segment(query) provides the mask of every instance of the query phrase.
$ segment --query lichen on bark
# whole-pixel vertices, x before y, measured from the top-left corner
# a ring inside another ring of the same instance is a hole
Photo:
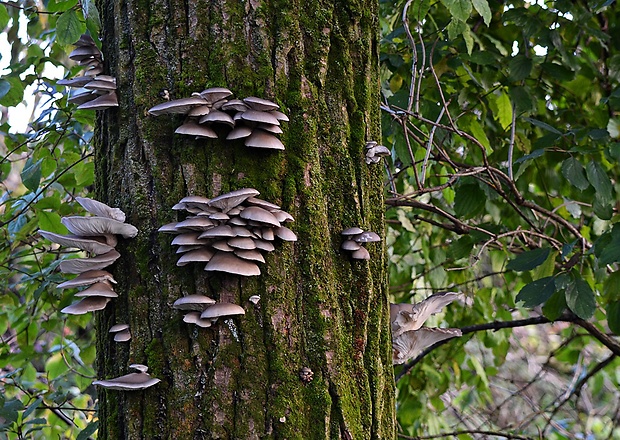
[[[342,229],[354,225],[384,233],[382,169],[363,163],[365,141],[379,138],[378,23],[376,2],[313,1],[99,0],[103,19],[103,48],[110,73],[118,77],[120,106],[99,118],[96,159],[98,198],[128,212],[128,220],[141,230],[136,238],[121,245],[123,258],[114,268],[121,296],[98,320],[98,374],[104,378],[126,373],[128,363],[146,363],[162,382],[146,391],[129,395],[113,391],[100,393],[100,439],[208,439],[297,438],[390,439],[394,437],[393,377],[390,353],[385,248],[382,243],[369,245],[371,262],[353,261],[339,251]],[[169,236],[157,233],[158,226],[177,219],[170,207],[186,194],[212,196],[248,185],[259,190],[262,198],[279,204],[296,218],[291,227],[300,239],[295,243],[282,243],[268,256],[260,277],[245,279],[220,274],[208,275],[198,266],[177,267]],[[283,153],[250,149],[237,142],[195,140],[174,135],[179,117],[150,117],[145,110],[169,97],[179,98],[211,86],[226,86],[238,97],[255,95],[276,101],[289,116],[281,138],[287,149]],[[177,297],[197,292],[244,306],[246,316],[221,322],[209,329],[190,328],[170,306]],[[104,332],[119,317],[131,322],[133,337],[128,347],[114,346]],[[305,366],[315,372],[312,382],[301,382],[298,372]],[[261,301],[254,306],[247,298],[259,294]]]

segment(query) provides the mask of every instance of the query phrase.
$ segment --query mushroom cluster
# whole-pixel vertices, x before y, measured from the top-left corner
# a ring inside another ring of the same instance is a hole
[[[115,249],[117,242],[117,235],[127,238],[135,237],[138,231],[133,225],[125,223],[125,215],[119,208],[112,208],[105,204],[92,199],[76,197],[76,201],[93,216],[71,216],[60,218],[62,222],[71,234],[64,235],[42,230],[39,231],[40,235],[52,242],[71,248],[76,248],[86,252],[88,257],[69,259],[61,261],[59,268],[62,273],[77,274],[76,278],[62,283],[57,286],[61,289],[83,287],[75,296],[81,300],[61,310],[62,313],[73,314],[83,314],[104,308],[110,299],[118,296],[111,285],[116,283],[111,274],[103,269],[114,263],[121,256]]]
[[[463,297],[460,293],[452,292],[445,292],[432,295],[421,302],[413,304],[390,304],[390,317],[392,333],[393,364],[402,364],[437,342],[462,335],[461,329],[443,328],[433,328],[421,327],[432,314],[438,313],[441,309],[455,300]]]
[[[202,328],[208,328],[220,318],[225,318],[234,316],[245,315],[245,310],[240,306],[232,303],[224,302],[217,303],[210,298],[202,295],[189,295],[178,299],[173,305],[173,308],[186,312],[182,321],[190,324],[194,324]]]
[[[277,238],[286,241],[297,241],[296,235],[283,224],[293,221],[293,217],[278,206],[258,198],[259,192],[251,188],[244,188],[210,199],[198,196],[187,196],[172,208],[186,211],[191,214],[182,221],[170,223],[159,228],[160,232],[176,234],[171,244],[179,246],[177,253],[182,254],[177,262],[178,267],[194,262],[207,263],[204,270],[222,272],[244,276],[256,276],[261,274],[258,263],[265,263],[263,252],[269,252],[275,249],[273,242]]]
[[[113,379],[105,380],[97,380],[92,383],[103,388],[125,391],[141,390],[152,386],[160,382],[160,379],[154,378],[147,373],[148,367],[141,364],[131,364],[129,367],[137,371],[137,372],[130,373]]]
[[[176,129],[175,133],[193,136],[197,138],[208,138],[215,139],[226,133],[225,140],[245,139],[244,143],[248,147],[284,150],[284,146],[276,135],[283,133],[279,123],[289,121],[288,117],[280,111],[278,105],[265,99],[254,97],[249,97],[242,99],[231,99],[232,91],[222,87],[208,88],[200,93],[195,93],[190,97],[168,101],[157,105],[149,109],[149,113],[155,116],[165,114],[182,114],[186,116],[185,122]]]
[[[370,259],[370,255],[367,249],[363,245],[369,242],[379,242],[381,239],[377,233],[370,231],[365,231],[358,227],[352,227],[342,231],[341,234],[344,238],[341,249],[350,252],[352,259],[368,260]]]
[[[381,160],[382,157],[387,156],[391,154],[390,150],[386,147],[382,145],[378,145],[378,143],[374,141],[368,141],[366,144],[366,151],[365,160],[366,164],[377,163]]]
[[[112,107],[118,106],[118,101],[116,93],[116,78],[102,74],[103,70],[102,54],[92,38],[88,35],[84,33],[76,43],[76,48],[70,53],[69,58],[75,61],[80,65],[86,68],[84,75],[68,79],[64,79],[57,81],[57,85],[79,88],[77,92],[70,97],[68,101],[78,105],[78,109],[86,109],[101,110]]]

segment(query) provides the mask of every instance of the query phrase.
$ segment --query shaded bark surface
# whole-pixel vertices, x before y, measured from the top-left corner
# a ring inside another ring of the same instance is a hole
[[[384,243],[369,243],[370,262],[351,261],[340,249],[342,229],[355,225],[384,235],[382,168],[363,163],[365,141],[379,139],[379,91],[377,49],[377,5],[374,1],[102,0],[99,5],[103,20],[103,50],[109,72],[118,78],[120,108],[106,112],[98,121],[96,165],[98,195],[101,200],[122,208],[141,233],[119,246],[122,257],[114,268],[121,295],[98,320],[98,374],[103,379],[125,374],[130,363],[143,363],[163,382],[143,392],[100,391],[100,439],[212,439],[297,438],[388,439],[394,436],[393,372],[391,363],[386,280],[386,255]],[[201,265],[178,267],[170,236],[157,233],[158,226],[179,219],[171,207],[186,195],[214,196],[243,187],[257,188],[263,199],[279,204],[296,218],[290,227],[300,238],[297,243],[282,243],[267,256],[259,277],[246,278],[205,273]],[[165,93],[174,99],[215,86],[229,87],[237,97],[258,96],[276,101],[290,119],[280,137],[287,148],[283,153],[251,149],[238,142],[197,140],[172,134],[182,119],[170,116],[150,117],[145,110],[163,101]],[[247,315],[204,329],[182,323],[182,316],[169,306],[178,298],[195,292],[243,305]],[[113,344],[106,329],[118,322],[130,323],[133,338],[129,344]],[[305,385],[298,376],[304,366],[315,372],[313,380]],[[250,295],[262,296],[257,306],[248,301]]]

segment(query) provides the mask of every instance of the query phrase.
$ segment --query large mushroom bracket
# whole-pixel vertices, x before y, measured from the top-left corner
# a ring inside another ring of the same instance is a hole
[[[105,380],[97,380],[93,382],[93,385],[99,386],[107,389],[125,391],[131,391],[142,390],[152,386],[160,382],[160,379],[151,377],[147,372],[149,367],[141,364],[133,364],[128,367],[136,370],[137,372],[130,373],[116,378]]]
[[[280,150],[285,150],[284,144],[276,136],[282,133],[281,122],[288,122],[289,118],[279,110],[279,106],[275,103],[258,97],[249,97],[242,99],[231,99],[232,91],[222,87],[215,87],[204,90],[189,97],[172,100],[153,106],[148,112],[154,116],[166,114],[180,114],[185,115],[185,122],[176,129],[175,133],[200,138],[214,139],[224,135],[226,140],[245,139],[244,143],[247,147]]]
[[[263,253],[275,250],[275,239],[292,242],[297,240],[295,233],[284,225],[294,220],[290,214],[282,210],[280,206],[258,198],[259,192],[252,188],[242,188],[211,199],[198,196],[187,196],[175,205],[172,209],[189,213],[184,220],[167,224],[159,228],[160,232],[176,235],[171,244],[178,246],[177,252],[181,255],[176,265],[183,266],[193,263],[203,264],[206,272],[218,272],[242,276],[257,276],[261,274],[259,263],[265,263]],[[215,304],[213,299],[199,295],[190,295],[176,300],[173,307],[184,312],[184,321],[203,327],[210,327],[218,318],[245,314],[243,308],[237,305],[224,303]]]
[[[75,44],[76,48],[70,53],[69,58],[75,61],[86,69],[84,75],[68,79],[64,79],[57,81],[57,85],[74,88],[78,90],[69,97],[68,102],[77,104],[79,109],[103,110],[109,108],[118,106],[116,78],[103,74],[103,55],[90,35],[84,34],[80,38]]]
[[[76,216],[62,217],[61,221],[71,234],[67,235],[58,234],[48,231],[40,230],[39,234],[50,241],[69,248],[76,248],[87,253],[88,257],[68,259],[61,261],[59,268],[62,273],[77,274],[76,278],[69,280],[58,285],[59,289],[76,288],[85,288],[74,295],[79,301],[62,309],[61,313],[72,314],[82,314],[103,309],[111,299],[118,296],[114,290],[113,286],[116,282],[111,274],[103,269],[113,264],[121,255],[114,249],[118,240],[117,235],[127,238],[134,238],[138,232],[137,228],[125,222],[125,215],[119,208],[112,208],[105,204],[92,199],[76,197],[76,201],[89,212],[92,216]]]
[[[425,321],[432,315],[439,312],[444,307],[457,299],[462,299],[463,295],[454,291],[435,294],[416,304],[390,304],[390,317],[392,334],[393,358],[393,364],[401,364],[414,357],[424,350],[437,342],[462,335],[461,329],[443,328],[432,328],[422,327]]]

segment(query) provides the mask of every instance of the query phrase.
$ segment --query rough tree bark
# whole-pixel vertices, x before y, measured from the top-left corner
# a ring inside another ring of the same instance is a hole
[[[129,363],[143,363],[163,382],[143,392],[99,391],[100,439],[208,439],[297,438],[388,439],[394,437],[393,373],[390,355],[385,244],[370,243],[371,262],[354,262],[339,250],[342,229],[355,225],[384,234],[382,174],[381,165],[368,166],[363,161],[365,141],[379,139],[378,22],[376,1],[101,0],[103,49],[109,73],[117,77],[120,108],[106,112],[98,121],[96,163],[98,198],[127,212],[129,222],[140,228],[139,236],[119,245],[123,257],[114,267],[120,296],[98,320],[98,377],[108,378],[127,373]],[[296,218],[292,226],[300,241],[282,244],[269,254],[260,277],[244,278],[205,273],[201,265],[178,267],[170,236],[157,233],[158,226],[178,219],[170,208],[185,195],[213,196],[243,187],[257,188],[261,198],[279,204]],[[239,143],[197,140],[173,134],[181,119],[169,116],[151,117],[145,110],[162,101],[165,93],[176,99],[211,86],[227,86],[237,97],[258,96],[277,101],[290,119],[281,138],[287,151],[278,152],[250,149]],[[175,299],[194,292],[243,305],[247,315],[205,330],[185,324],[170,306]],[[116,322],[129,322],[134,337],[129,344],[113,344],[106,330]],[[314,371],[314,380],[304,386],[298,375],[303,366]],[[256,307],[247,301],[255,293],[262,297]]]

